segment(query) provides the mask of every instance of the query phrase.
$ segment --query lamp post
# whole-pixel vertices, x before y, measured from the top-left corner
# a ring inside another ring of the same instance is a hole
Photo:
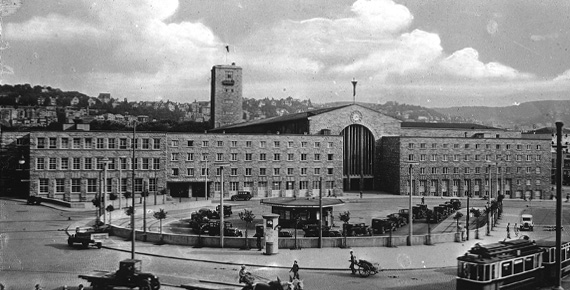
[[[205,196],[207,201],[209,199],[208,194],[208,170],[209,172],[208,165],[208,161],[207,156],[206,154],[205,163]]]
[[[135,242],[136,238],[135,227],[135,200],[134,196],[135,192],[135,157],[136,159],[135,152],[136,152],[135,148],[136,142],[135,144],[136,132],[136,121],[134,121],[133,124],[132,149],[132,166],[131,170],[132,176],[132,182],[131,186],[132,190],[131,198],[132,198],[131,204],[132,208],[131,221],[132,232],[131,245],[131,259],[135,259]]]
[[[469,203],[471,188],[471,184],[470,182],[466,182],[466,193],[467,197],[466,214],[466,228],[465,226],[466,232],[466,240],[469,240],[469,219],[470,215],[469,208]]]
[[[228,163],[221,163],[217,165],[220,167],[221,173],[220,171],[221,177],[221,182],[220,203],[220,233],[220,247],[223,248],[224,246],[224,207],[223,203],[224,193],[224,167],[231,165]]]
[[[413,165],[417,165],[420,163],[414,162],[406,162],[409,166],[409,175],[410,173],[409,179],[410,185],[408,211],[408,218],[409,234],[408,238],[407,243],[408,246],[412,246],[413,229],[413,225],[412,204],[412,199],[414,187],[413,184]]]
[[[105,158],[101,160],[101,163],[103,167],[103,173],[104,171],[103,178],[101,194],[103,195],[101,199],[100,210],[102,210],[103,216],[103,223],[106,224],[106,217],[105,210],[107,195],[107,167],[110,161],[106,156]]]
[[[562,269],[561,258],[561,250],[562,212],[562,183],[563,173],[562,168],[563,164],[562,157],[562,151],[564,147],[568,147],[562,145],[562,132],[563,122],[556,122],[556,127],[557,133],[556,140],[556,246],[555,253],[557,258],[555,260],[555,267],[556,271],[555,278],[555,284],[553,289],[563,289],[561,285],[561,274]]]

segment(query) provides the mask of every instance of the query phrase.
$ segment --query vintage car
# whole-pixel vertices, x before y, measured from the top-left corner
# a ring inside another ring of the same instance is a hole
[[[373,234],[384,234],[384,233],[396,230],[397,227],[396,227],[394,222],[386,218],[373,218],[371,223],[371,227],[373,232]]]
[[[224,236],[227,236],[242,237],[243,235],[242,231],[236,228],[234,228],[231,222],[225,221],[224,224]],[[208,234],[211,236],[216,236],[220,235],[220,222],[218,221],[210,221],[208,224]]]
[[[252,196],[251,192],[247,191],[238,191],[238,193],[234,195],[231,196],[231,199],[232,201],[243,200],[247,201],[251,199],[252,197]]]

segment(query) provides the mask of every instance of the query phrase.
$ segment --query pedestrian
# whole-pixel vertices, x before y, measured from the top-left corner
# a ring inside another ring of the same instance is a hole
[[[352,272],[353,275],[357,273],[356,272],[354,265],[355,267],[356,260],[356,256],[354,255],[352,249],[350,252],[350,268]]]
[[[329,189],[328,192],[328,197],[332,196],[331,195],[331,189]]]
[[[507,239],[508,239],[512,238],[510,236],[510,223],[508,223],[506,228],[507,234]]]
[[[261,235],[259,234],[258,233],[256,238],[257,242],[257,245],[258,251],[262,251],[262,246]]]
[[[360,191],[360,199],[362,199],[363,195],[362,191]]]
[[[425,198],[423,195],[421,198],[421,203],[422,205],[425,204]]]
[[[514,226],[513,230],[514,228],[515,237],[518,237],[519,231],[519,229],[517,223],[515,223]]]
[[[240,270],[238,274],[239,275],[239,279],[238,283],[245,283],[247,284],[246,280],[246,276],[248,272],[247,273],[246,266],[244,265],[242,265]]]
[[[291,273],[292,271],[293,275],[291,279],[292,280],[296,279],[300,280],[299,273],[298,275],[299,267],[297,261],[298,260],[295,260],[293,265],[289,272]]]

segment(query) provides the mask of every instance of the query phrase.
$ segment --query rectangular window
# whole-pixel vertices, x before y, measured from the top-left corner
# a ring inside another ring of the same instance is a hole
[[[307,154],[305,153],[303,153],[300,155],[301,157],[300,161],[301,160],[302,161],[306,161],[307,159]]]
[[[81,138],[73,138],[73,149],[81,149]]]
[[[541,145],[536,145],[536,150],[541,150]]]
[[[458,154],[454,154],[453,157],[453,161],[459,161],[459,155]]]
[[[194,161],[194,153],[187,153],[187,156],[186,161]]]
[[[245,141],[245,147],[247,148],[251,148],[252,146],[252,141]]]
[[[522,150],[522,145],[521,144],[517,144],[516,147],[517,150]]]
[[[469,161],[470,157],[470,155],[469,154],[465,154],[464,157],[464,161]]]
[[[209,141],[205,140],[203,141],[202,142],[202,147],[209,147]]]
[[[46,194],[49,192],[49,179],[40,178],[39,181],[39,193]]]
[[[194,147],[194,140],[187,140],[187,147]]]
[[[299,188],[300,190],[304,190],[308,189],[308,181],[300,181],[299,184]]]
[[[49,160],[49,170],[56,170],[57,168],[57,158],[53,157],[50,157]]]
[[[216,161],[223,161],[223,153],[216,153]]]
[[[333,148],[334,144],[333,142],[328,142],[328,148]]]
[[[294,154],[292,153],[288,153],[287,156],[287,160],[289,161],[293,161],[294,159]]]
[[[303,141],[301,143],[301,147],[304,148],[308,147],[307,146],[307,142]]]
[[[236,168],[230,168],[230,176],[237,176],[238,174],[238,169]]]
[[[186,171],[186,175],[189,176],[194,176],[195,172],[194,173],[194,168],[187,168]]]
[[[216,144],[217,147],[223,147],[223,141],[217,141]]]
[[[178,176],[179,174],[179,169],[177,168],[171,168],[171,175],[174,176]]]
[[[178,161],[179,159],[179,153],[171,153],[171,157],[170,160],[173,161]]]
[[[232,140],[230,146],[233,147],[237,147],[238,145],[238,141]]]
[[[56,149],[57,147],[57,138],[52,138],[54,137],[50,138],[49,139],[49,148],[52,149]]]
[[[150,159],[145,157],[143,157],[142,160],[142,169],[145,170],[149,170],[150,166],[150,162],[149,164]]]
[[[538,167],[535,169],[535,173],[537,174],[541,174],[541,169],[542,168]]]
[[[62,157],[60,163],[61,161],[60,167],[62,170],[66,170],[69,169],[69,158],[65,157]]]
[[[68,149],[69,147],[69,138],[61,138],[61,149]]]
[[[314,175],[319,175],[320,173],[320,168],[314,168]]]
[[[238,159],[238,153],[231,153],[230,158],[231,161],[237,161]]]
[[[77,157],[74,157],[73,160],[73,165],[72,165],[74,170],[81,170],[81,158]]]
[[[426,143],[420,143],[420,149],[426,149]]]
[[[447,167],[443,167],[442,170],[443,175],[444,174],[448,174],[449,172],[449,168]]]
[[[107,143],[108,149],[116,149],[116,139],[114,138],[109,138],[107,139],[108,145]]]
[[[512,262],[510,261],[506,262],[503,262],[501,265],[501,277],[506,277],[512,275]]]
[[[209,168],[203,167],[201,167],[201,176],[204,176],[209,175]]]
[[[266,168],[259,168],[259,175],[261,176],[265,176],[266,174]]]
[[[426,154],[420,154],[420,161],[426,161]]]
[[[536,161],[541,161],[541,155],[536,155]]]
[[[156,170],[160,170],[160,158],[153,158],[153,169]]]
[[[332,157],[334,157],[333,154],[327,154],[327,160],[329,161],[333,161],[334,158]]]
[[[438,173],[437,170],[439,168],[435,167],[432,167],[431,170],[432,175],[433,174],[437,174]]]
[[[87,192],[90,193],[96,193],[97,191],[97,179],[95,178],[91,178],[87,179]]]
[[[448,161],[448,156],[449,155],[446,154],[442,155],[442,161]]]
[[[287,168],[287,175],[293,175],[294,173],[294,168]]]
[[[89,170],[93,169],[93,159],[89,157],[86,157],[84,160],[85,164],[84,162],[84,168],[87,170]]]
[[[315,142],[314,145],[315,148],[320,148],[321,144],[320,142]]]
[[[92,138],[85,138],[85,142],[84,147],[86,149],[92,149],[93,147],[93,142]]]
[[[453,144],[453,148],[455,149],[459,149],[460,148],[460,144]]]
[[[332,168],[327,168],[327,173],[328,175],[332,175],[334,171],[334,169]]]
[[[408,159],[410,161],[414,161],[414,154],[409,154]]]
[[[37,149],[42,149],[46,148],[46,139],[44,138],[37,138]]]
[[[252,161],[252,153],[246,153],[245,156],[245,161]]]
[[[74,193],[80,193],[81,191],[81,179],[77,178],[73,178],[72,180],[71,178],[71,192]]]
[[[146,138],[143,138],[142,141],[142,149],[146,149],[146,150],[150,149],[150,139]]]
[[[125,138],[120,138],[119,141],[119,149],[129,149],[127,143],[127,139]]]
[[[251,176],[252,174],[252,168],[245,168],[245,176]]]
[[[260,155],[259,160],[262,161],[266,161],[266,154],[264,153],[260,153]]]
[[[307,175],[307,168],[301,168],[300,170],[300,174],[303,175]]]
[[[104,138],[97,138],[97,146],[96,144],[97,148],[98,149],[102,149],[106,148],[104,146]]]
[[[260,146],[258,147],[262,148],[265,148],[266,146],[266,141],[260,141]]]
[[[273,174],[274,176],[278,176],[280,173],[280,168],[273,168]]]
[[[45,159],[42,157],[38,157],[36,160],[36,168],[37,170],[41,170],[45,169]]]
[[[320,161],[320,154],[314,154],[314,161]]]
[[[179,140],[171,140],[170,145],[170,147],[178,147],[179,145]]]
[[[274,154],[273,159],[275,161],[280,161],[280,153],[274,153],[273,156]]]

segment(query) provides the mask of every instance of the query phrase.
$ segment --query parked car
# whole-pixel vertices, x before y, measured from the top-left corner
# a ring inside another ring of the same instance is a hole
[[[234,236],[239,237],[243,236],[243,235],[242,231],[236,228],[234,228],[231,222],[225,221],[224,224],[224,236]],[[215,236],[220,235],[220,222],[218,221],[210,221],[208,225],[208,234],[211,236]]]
[[[395,226],[394,222],[386,218],[373,218],[371,222],[371,226],[373,234],[383,234],[387,232],[396,230],[396,226]]]
[[[247,191],[238,191],[238,193],[234,195],[231,196],[231,200],[233,201],[242,200],[246,200],[246,201],[251,199],[252,197],[252,196],[251,192]]]
[[[416,219],[423,219],[427,217],[427,213],[428,209],[427,205],[423,204],[417,204],[417,205],[412,207],[412,212],[415,220]]]
[[[450,198],[450,202],[453,206],[455,210],[457,210],[461,209],[461,202],[460,200],[456,198],[452,198],[451,200]]]
[[[232,206],[230,205],[224,205],[224,211],[223,209],[224,215],[224,217],[229,217],[233,213],[232,210]],[[219,215],[220,209],[219,211],[220,206],[218,205],[217,204],[215,211],[217,214],[219,219]]]
[[[359,223],[355,224],[343,224],[343,230],[346,230],[347,236],[355,236],[368,235],[370,234],[368,226],[363,223]]]
[[[387,218],[395,223],[396,227],[401,227],[407,224],[407,218],[398,213],[392,213],[387,216]]]
[[[286,230],[282,230],[280,229],[278,233],[278,236],[281,237],[291,237],[294,235],[290,232],[292,231]]]
[[[406,223],[409,223],[409,209],[400,209],[398,213],[401,216],[406,220]],[[415,218],[413,214],[412,215],[412,220],[415,220]],[[413,210],[412,211],[413,213]]]

